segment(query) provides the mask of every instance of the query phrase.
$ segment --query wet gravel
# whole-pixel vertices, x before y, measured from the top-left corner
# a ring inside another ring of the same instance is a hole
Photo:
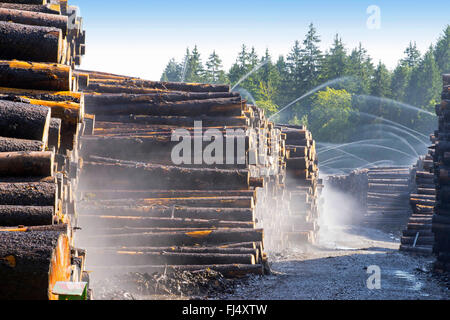
[[[450,294],[445,275],[435,275],[432,271],[433,257],[416,256],[399,252],[398,236],[369,228],[341,227],[327,230],[322,234],[318,245],[295,248],[291,248],[283,252],[271,255],[273,275],[262,277],[251,277],[239,282],[235,287],[233,293],[217,294],[214,299],[241,299],[298,300],[360,300],[383,299],[391,300],[430,299],[450,299]],[[369,289],[367,285],[368,278],[372,275],[370,266],[378,266],[380,271],[380,289]]]

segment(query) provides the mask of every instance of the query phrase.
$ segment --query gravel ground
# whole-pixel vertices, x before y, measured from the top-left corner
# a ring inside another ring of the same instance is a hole
[[[450,299],[450,292],[444,281],[444,277],[433,276],[431,270],[433,258],[416,256],[402,253],[398,251],[398,238],[392,234],[373,229],[352,227],[337,227],[323,231],[318,245],[292,249],[271,256],[273,275],[262,277],[251,277],[240,282],[235,288],[233,293],[216,295],[214,299],[263,299],[276,300],[281,299],[294,300],[298,299],[309,300],[340,299],[351,300],[385,299],[390,300],[403,299]],[[367,280],[371,274],[367,273],[369,266],[379,266],[381,275],[380,282],[380,289],[368,289]]]

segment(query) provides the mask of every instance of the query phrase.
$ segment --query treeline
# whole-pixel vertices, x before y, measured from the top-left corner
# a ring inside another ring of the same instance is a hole
[[[279,56],[277,60],[273,60],[268,49],[261,57],[253,48],[249,49],[243,44],[235,62],[228,71],[223,70],[222,61],[214,50],[204,63],[196,45],[192,51],[187,48],[183,61],[170,60],[161,77],[161,81],[201,82],[212,83],[228,83],[233,86],[242,80],[234,90],[238,90],[250,101],[265,109],[269,114],[273,114],[300,97],[305,96],[290,107],[273,117],[275,121],[307,125],[319,141],[340,142],[349,141],[356,134],[368,126],[387,122],[380,119],[382,117],[428,134],[432,132],[436,126],[436,120],[427,111],[433,113],[435,104],[439,101],[442,83],[441,73],[450,73],[450,26],[446,27],[436,43],[432,45],[422,54],[417,48],[415,42],[411,42],[404,52],[404,56],[398,63],[395,69],[391,71],[381,62],[375,63],[361,44],[352,50],[345,47],[340,36],[336,34],[332,46],[323,53],[320,49],[320,38],[314,26],[310,24],[309,29],[303,41],[296,41],[288,54]],[[242,78],[254,69],[258,69],[243,81]],[[426,112],[421,112],[411,107],[414,106]]]

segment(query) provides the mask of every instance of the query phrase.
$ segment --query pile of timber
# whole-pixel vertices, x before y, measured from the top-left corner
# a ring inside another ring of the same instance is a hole
[[[88,281],[88,274],[84,271],[85,251],[74,247],[73,231],[76,227],[77,217],[75,200],[78,175],[82,161],[79,157],[78,140],[85,130],[83,94],[76,92],[78,78],[72,73],[72,66],[76,63],[78,54],[83,43],[80,19],[73,15],[74,21],[69,22],[67,1],[46,5],[44,1],[4,1],[0,5],[0,242],[0,298],[5,299],[58,299],[51,291],[57,281]]]
[[[280,249],[307,242],[312,243],[316,242],[319,229],[318,223],[319,213],[319,200],[321,191],[323,186],[322,181],[319,177],[318,162],[315,146],[315,142],[310,131],[304,126],[286,125],[284,124],[275,126],[285,135],[286,163],[286,180],[283,194],[274,200],[280,199],[288,207],[280,211],[280,215],[274,215],[271,206],[272,201],[267,203],[264,218],[264,230],[273,231],[269,241],[276,241]],[[276,229],[272,226],[278,226]]]
[[[262,274],[268,271],[265,249],[279,244],[273,239],[286,221],[278,218],[289,210],[290,194],[286,189],[286,134],[267,120],[263,110],[246,103],[238,93],[230,92],[229,85],[193,84],[150,81],[95,71],[78,70],[89,75],[89,82],[84,89],[86,112],[95,116],[95,127],[93,135],[83,137],[81,141],[84,162],[80,184],[83,198],[79,203],[81,225],[80,242],[89,250],[89,267],[94,270],[118,271],[195,270],[210,268],[221,272],[228,277],[250,273]],[[308,145],[303,154],[312,165],[305,169],[317,172],[314,149]],[[306,189],[305,179],[310,178],[311,195],[318,189],[316,175],[303,172],[302,185]],[[305,202],[298,204],[298,214],[302,212],[300,206],[315,206],[312,200],[308,201],[300,188],[296,200]],[[311,138],[302,127],[298,132],[312,144]],[[266,229],[268,221],[277,221]],[[182,152],[179,148],[180,142],[185,146]],[[263,226],[266,240],[263,245]],[[298,146],[306,147],[299,141]]]
[[[411,214],[411,209],[409,203],[409,198],[411,191],[411,168],[407,167],[380,167],[368,169],[367,175],[368,179],[367,200],[367,211],[364,219],[364,223],[369,226],[382,227],[388,230],[393,230],[400,231],[407,223],[408,219]]]
[[[331,175],[327,177],[326,182],[326,186],[334,191],[344,193],[350,195],[359,205],[363,212],[367,212],[367,203],[368,181],[368,169],[358,169],[354,170],[347,175]]]
[[[51,4],[46,4],[47,1],[25,0],[18,1],[0,0],[0,48],[0,59],[7,60],[17,59],[18,60],[62,64],[70,66],[80,65],[82,56],[85,52],[85,32],[82,28],[83,20],[78,14],[78,7],[68,5],[67,0],[55,1]],[[78,81],[74,80],[74,85]]]
[[[435,214],[433,215],[432,228],[435,236],[434,251],[437,256],[437,260],[435,264],[435,270],[450,272],[450,75],[448,74],[443,76],[443,88],[441,104],[436,106],[436,111],[439,121],[438,129],[435,133],[435,144],[432,148],[434,167],[434,180],[436,187],[436,195]]]
[[[361,217],[355,220],[362,224],[370,227],[381,228],[388,231],[399,231],[406,225],[408,218],[411,214],[411,209],[409,203],[410,194],[412,189],[412,170],[408,167],[376,167],[367,169],[353,171],[349,175],[329,176],[327,179],[327,185],[336,190],[344,193],[354,198],[360,206],[362,213]]]
[[[400,249],[402,251],[428,255],[433,252],[434,235],[432,231],[432,219],[434,211],[436,193],[434,181],[433,167],[429,165],[432,160],[431,149],[428,154],[419,158],[412,171],[415,180],[413,183],[413,189],[410,195],[410,203],[412,210],[412,214],[409,219],[407,226],[402,235]]]

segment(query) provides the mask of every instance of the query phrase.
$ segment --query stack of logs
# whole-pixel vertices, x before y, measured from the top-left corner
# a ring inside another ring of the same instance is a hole
[[[363,216],[356,219],[364,225],[372,227],[379,227],[389,231],[399,231],[406,223],[411,211],[408,203],[411,190],[411,170],[407,167],[378,167],[374,168],[358,170],[346,176],[332,176],[328,177],[328,183],[332,188],[350,195],[354,197],[358,202],[363,212]]]
[[[77,7],[67,5],[67,0],[63,0],[53,4],[46,4],[47,0],[23,0],[19,1],[7,0],[0,0],[0,48],[0,59],[10,60],[14,59],[28,61],[54,63],[71,66],[80,65],[82,56],[85,52],[85,32],[82,28],[82,18],[77,15]],[[76,81],[72,82],[76,86]]]
[[[81,54],[84,34],[80,29],[81,20],[75,17],[73,26],[64,12],[68,13],[66,0],[62,5],[44,5],[44,1],[4,1],[0,5],[0,49],[0,97],[0,298],[5,299],[58,299],[51,291],[57,281],[85,281],[89,276],[84,272],[85,252],[74,247],[73,229],[76,225],[75,191],[81,162],[78,156],[78,141],[85,128],[83,95],[76,91],[78,78],[72,73],[72,65],[78,60],[77,55]]]
[[[231,92],[228,85],[217,85],[156,82],[105,73],[79,70],[90,77],[85,90],[86,112],[96,116],[94,135],[82,137],[82,153],[85,160],[81,180],[82,200],[80,204],[80,219],[83,229],[80,240],[90,251],[89,265],[95,270],[105,270],[109,272],[195,270],[210,268],[221,272],[228,277],[251,273],[262,274],[268,271],[263,242],[263,227],[269,218],[274,220],[289,209],[289,199],[284,198],[286,181],[286,135],[265,118],[263,110],[248,104],[236,93]],[[311,161],[311,169],[315,174],[303,174],[303,184],[306,189],[305,179],[310,177],[310,195],[316,190],[316,164]],[[310,134],[302,128],[297,132],[304,138],[296,144],[300,147],[306,138],[312,144]],[[302,156],[314,159],[314,153],[306,148]],[[308,203],[312,209],[315,205],[312,198]]]
[[[436,188],[436,197],[435,214],[433,215],[432,228],[435,236],[434,251],[437,255],[437,260],[435,264],[435,269],[441,271],[450,271],[450,75],[448,74],[443,76],[443,88],[441,104],[436,106],[436,111],[439,121],[438,129],[435,133],[435,142],[433,158],[434,164],[434,173]]]
[[[358,169],[354,170],[347,175],[331,175],[327,177],[326,183],[327,187],[330,187],[333,191],[343,192],[351,196],[359,205],[361,209],[364,214],[367,210],[367,204],[368,182],[368,169]]]
[[[269,202],[266,207],[269,209],[264,216],[264,229],[271,231],[270,241],[277,244],[276,248],[284,248],[301,243],[309,242],[314,243],[317,239],[318,232],[319,228],[318,224],[319,210],[319,199],[322,188],[322,181],[319,177],[318,164],[318,158],[316,153],[315,144],[311,133],[306,127],[302,126],[288,125],[285,124],[277,126],[285,137],[286,161],[286,182],[283,196],[278,198],[283,199],[283,203],[289,207],[285,210],[281,210],[279,215],[274,215]]]
[[[401,240],[400,250],[403,251],[429,255],[433,252],[434,235],[432,232],[432,217],[434,212],[435,200],[435,190],[433,169],[432,162],[432,149],[426,156],[420,157],[413,169],[412,174],[415,178],[413,185],[413,189],[410,195],[410,203],[412,210],[412,214],[409,219],[407,227],[403,232]]]

